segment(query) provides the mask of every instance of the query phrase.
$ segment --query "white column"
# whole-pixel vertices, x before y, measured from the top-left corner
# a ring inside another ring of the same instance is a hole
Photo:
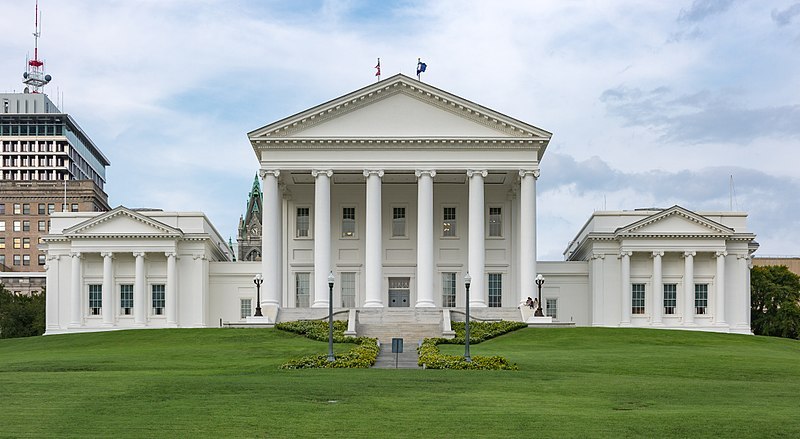
[[[418,181],[418,193],[417,208],[418,212],[417,227],[417,300],[416,307],[435,307],[434,298],[434,266],[433,207],[433,179],[436,174],[436,170],[417,170],[415,174]]]
[[[167,325],[177,325],[178,306],[177,301],[177,287],[176,252],[165,252],[165,256],[167,257],[167,271],[165,303],[167,319]]]
[[[489,173],[485,170],[467,170],[466,174],[469,180],[468,233],[468,271],[472,278],[470,293],[470,307],[486,307],[485,252],[485,211],[484,188],[484,179]]]
[[[279,186],[278,178],[280,174],[280,170],[261,170],[260,175],[262,179],[263,196],[262,211],[262,274],[264,281],[261,292],[261,306],[280,306],[282,294],[282,256],[281,251],[283,239],[282,232],[282,201]],[[316,215],[319,216],[319,210]]]
[[[113,297],[113,253],[109,252],[104,252],[100,254],[103,258],[103,271],[102,294],[102,316],[104,325],[113,325],[114,321],[114,311],[115,309]]]
[[[144,325],[145,323],[147,305],[146,300],[145,272],[144,261],[145,253],[141,252],[134,252],[135,262],[134,293],[134,323],[138,325]]]
[[[72,259],[71,266],[71,320],[70,324],[74,326],[80,326],[82,322],[83,300],[81,292],[82,286],[81,271],[81,261],[82,255],[78,251],[70,254]]]
[[[312,170],[312,175],[315,179],[314,236],[314,300],[312,304],[312,308],[328,308],[328,276],[331,269],[331,237],[330,198],[332,170]]]
[[[604,263],[605,255],[601,253],[594,253],[591,257],[591,280],[592,310],[592,326],[604,326],[606,322],[606,313],[604,299],[605,290],[604,287]]]
[[[631,292],[630,269],[630,258],[632,255],[632,251],[623,251],[620,253],[621,265],[621,279],[622,309],[620,326],[630,326],[631,306]]]
[[[694,251],[686,251],[684,254],[685,263],[684,274],[684,325],[694,325],[695,305],[694,276],[694,268],[693,259],[696,254]]]
[[[725,268],[727,251],[718,251],[715,253],[716,259],[716,268],[715,291],[715,323],[719,325],[726,325],[725,314]]]
[[[653,295],[652,316],[652,325],[662,325],[663,297],[663,281],[662,258],[665,255],[663,251],[652,251],[653,265],[653,279],[652,283]]]
[[[366,178],[366,220],[365,265],[365,307],[383,307],[382,296],[382,283],[383,279],[382,268],[382,220],[381,213],[382,207],[381,180],[384,174],[384,170],[364,170],[363,174]]]
[[[537,170],[519,170],[521,188],[520,193],[520,264],[519,268],[520,274],[520,284],[518,301],[520,305],[525,303],[527,297],[534,297],[538,292],[534,282],[537,274],[536,247],[536,182],[541,172]]]
[[[46,284],[51,293],[45,295],[46,305],[46,333],[51,329],[57,329],[60,327],[59,304],[63,299],[63,295],[62,291],[66,291],[66,287],[62,290],[60,282],[61,261],[58,256],[47,253],[45,268],[47,275]]]

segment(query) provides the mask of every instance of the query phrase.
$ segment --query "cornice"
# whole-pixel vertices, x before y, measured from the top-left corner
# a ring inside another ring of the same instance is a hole
[[[343,138],[339,137],[327,138],[298,138],[261,139],[252,140],[253,146],[259,150],[296,150],[299,146],[304,149],[381,150],[395,150],[399,146],[403,147],[408,150],[424,149],[428,151],[432,145],[445,149],[485,149],[489,147],[494,149],[529,150],[538,146],[544,146],[546,140],[535,138],[460,138],[449,137],[427,138],[408,138],[404,137],[366,138]]]

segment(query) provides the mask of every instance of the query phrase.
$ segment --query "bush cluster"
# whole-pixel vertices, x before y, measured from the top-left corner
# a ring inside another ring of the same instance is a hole
[[[431,338],[425,339],[419,349],[419,357],[418,364],[426,368],[437,369],[453,369],[462,370],[466,369],[477,370],[518,370],[518,366],[501,356],[473,356],[470,362],[465,361],[464,356],[446,355],[441,353],[438,347],[439,344],[465,344],[465,322],[453,322],[452,327],[456,334],[455,338],[451,339],[439,338]],[[527,326],[524,322],[501,321],[499,322],[470,322],[470,343],[475,344]]]
[[[338,354],[334,362],[327,361],[327,354],[307,356],[292,360],[280,366],[283,369],[324,368],[368,368],[374,365],[380,349],[376,338],[344,336],[344,332],[347,327],[347,321],[334,321],[333,341],[337,343],[353,343],[358,345],[347,352]],[[317,341],[328,341],[328,321],[314,320],[316,321],[298,321],[276,323],[275,328],[289,332],[295,333]]]

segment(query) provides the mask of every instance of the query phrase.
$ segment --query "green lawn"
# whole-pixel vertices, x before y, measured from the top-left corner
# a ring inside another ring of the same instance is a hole
[[[288,358],[327,351],[327,344],[270,329],[147,330],[0,340],[0,437],[486,437],[800,437],[800,342],[773,338],[656,330],[576,328],[572,329],[526,329],[471,347],[471,355],[502,355],[519,365],[520,371],[381,370],[278,370],[278,366]],[[443,353],[463,354],[463,346],[439,345]],[[349,350],[353,345],[337,345],[336,349]]]

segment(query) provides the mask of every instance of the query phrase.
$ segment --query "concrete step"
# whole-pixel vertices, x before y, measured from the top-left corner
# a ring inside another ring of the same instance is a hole
[[[405,347],[413,344],[414,349],[423,338],[442,337],[442,329],[440,325],[435,324],[360,324],[356,327],[357,335],[376,338],[383,344],[387,344],[391,347],[392,338],[403,338]]]
[[[381,345],[381,350],[372,368],[391,368],[414,369],[419,369],[418,361],[417,344],[407,345],[404,342],[403,353],[392,353],[392,348],[391,343]]]

